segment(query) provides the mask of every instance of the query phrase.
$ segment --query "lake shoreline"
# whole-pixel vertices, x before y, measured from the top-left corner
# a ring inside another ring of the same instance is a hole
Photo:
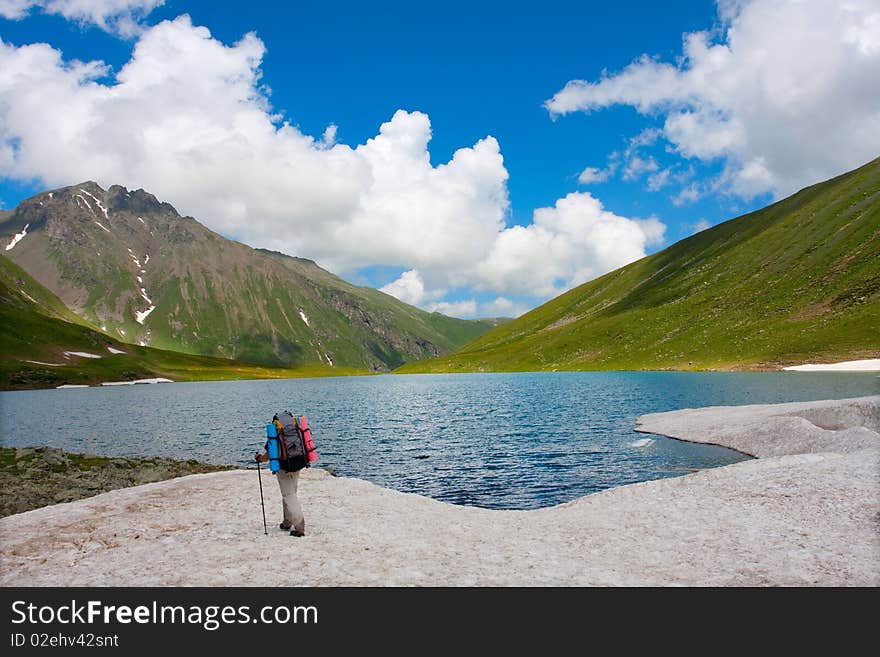
[[[334,478],[317,469],[303,472],[300,489],[307,520],[305,539],[294,539],[276,529],[263,536],[255,471],[241,470],[195,475],[111,492],[75,502],[46,507],[0,520],[4,536],[2,585],[279,585],[335,586],[460,585],[693,585],[880,586],[880,493],[876,475],[880,466],[880,395],[848,400],[682,410],[640,417],[639,428],[754,451],[759,458],[688,475],[612,488],[561,505],[532,511],[503,511],[450,505],[418,495],[401,493],[354,478]],[[252,569],[249,565],[272,554],[298,558],[301,567],[278,582],[278,573]],[[267,513],[274,522],[280,504],[277,486],[263,473]],[[753,436],[755,427],[766,428],[761,436]]]
[[[751,372],[874,372],[880,373],[880,357],[853,361],[845,361],[830,363],[821,363],[789,364],[777,363],[772,365],[758,364],[719,369],[690,368],[686,369],[648,369],[604,370],[600,369],[570,370],[547,369],[541,370],[518,370],[513,372],[498,370],[400,371],[400,369],[384,372],[360,371],[345,367],[327,368],[319,373],[313,372],[294,373],[289,376],[279,376],[277,372],[264,376],[250,376],[239,379],[231,379],[223,377],[215,379],[197,378],[181,378],[171,379],[160,377],[122,381],[92,381],[88,383],[69,383],[58,385],[48,384],[44,386],[32,383],[0,387],[0,392],[7,391],[94,388],[115,385],[141,385],[161,383],[185,383],[210,381],[265,380],[312,378],[344,377],[420,374],[508,373],[605,372],[646,372],[732,373]],[[400,366],[404,368],[414,365],[417,361]]]
[[[118,489],[141,485],[193,474],[235,469],[235,466],[206,464],[193,460],[178,460],[165,457],[136,458],[103,456],[65,451],[54,447],[32,446],[28,447],[0,447],[0,518],[55,504],[70,502]]]

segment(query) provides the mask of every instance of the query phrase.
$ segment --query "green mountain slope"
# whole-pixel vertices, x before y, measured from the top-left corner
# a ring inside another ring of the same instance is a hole
[[[409,360],[445,354],[491,328],[486,322],[462,320],[422,311],[374,289],[354,286],[317,266],[314,262],[248,246],[221,237],[143,190],[131,191],[116,185],[105,191],[92,181],[31,197],[0,221],[0,240],[7,246],[26,229],[26,234],[5,253],[86,321],[125,342],[277,366],[338,365],[377,371],[392,369]]]
[[[770,368],[795,363],[880,357],[880,158],[852,172],[805,189],[771,206],[726,222],[572,290],[473,341],[450,356],[408,365],[398,371],[474,371],[652,369],[719,369]]]
[[[162,377],[177,381],[255,378],[278,378],[348,374],[356,371],[338,367],[314,366],[294,370],[266,368],[225,359],[195,356],[123,343],[85,325],[81,319],[69,311],[59,299],[6,257],[0,255],[0,389],[52,387],[65,384],[92,384],[100,382]]]

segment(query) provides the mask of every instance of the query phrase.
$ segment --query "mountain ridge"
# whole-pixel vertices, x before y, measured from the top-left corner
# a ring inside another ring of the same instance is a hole
[[[0,221],[0,237],[7,246],[27,226],[27,234],[4,252],[88,323],[125,341],[193,354],[228,358],[273,366],[340,365],[374,371],[387,371],[409,360],[446,353],[491,327],[492,320],[463,320],[417,309],[377,290],[355,286],[319,267],[314,261],[250,246],[225,238],[143,189],[131,190],[115,184],[105,190],[92,180],[31,196]]]

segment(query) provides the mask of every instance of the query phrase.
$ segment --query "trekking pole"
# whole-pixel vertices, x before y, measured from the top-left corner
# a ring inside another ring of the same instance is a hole
[[[260,461],[257,459],[255,459],[257,464],[258,476],[260,491],[261,502],[262,512],[264,527],[264,534],[268,535],[267,525],[265,513],[265,507],[264,502],[262,485],[261,478],[261,474]]]

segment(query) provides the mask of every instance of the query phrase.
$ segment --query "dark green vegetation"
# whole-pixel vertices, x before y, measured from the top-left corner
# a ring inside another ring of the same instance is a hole
[[[202,464],[194,460],[180,461],[167,458],[112,458],[64,452],[56,448],[43,447],[9,448],[2,447],[0,451],[0,516],[6,516],[53,504],[72,501],[120,488],[154,482],[186,475],[229,469],[233,466],[218,466]]]
[[[766,208],[720,224],[572,290],[473,341],[450,356],[406,365],[400,372],[667,369],[769,369],[806,362],[829,362],[880,356],[880,158],[852,172],[805,189]]]
[[[260,378],[283,378],[299,376],[332,376],[361,372],[348,368],[313,365],[297,369],[270,368],[224,359],[188,355],[164,350],[125,344],[89,326],[81,319],[69,311],[59,299],[6,257],[0,257],[0,389],[53,387],[64,384],[92,384],[104,381],[115,381],[162,377],[176,381]],[[102,356],[94,358],[71,355],[64,352],[81,352]]]
[[[288,368],[340,366],[370,371],[386,371],[414,359],[445,354],[491,328],[495,322],[462,320],[419,310],[377,290],[351,285],[307,260],[247,246],[221,237],[143,190],[131,191],[116,185],[105,191],[93,182],[88,182],[31,197],[0,221],[0,241],[4,246],[27,224],[27,234],[7,255],[61,300],[70,309],[97,329],[124,341],[192,354]]]

